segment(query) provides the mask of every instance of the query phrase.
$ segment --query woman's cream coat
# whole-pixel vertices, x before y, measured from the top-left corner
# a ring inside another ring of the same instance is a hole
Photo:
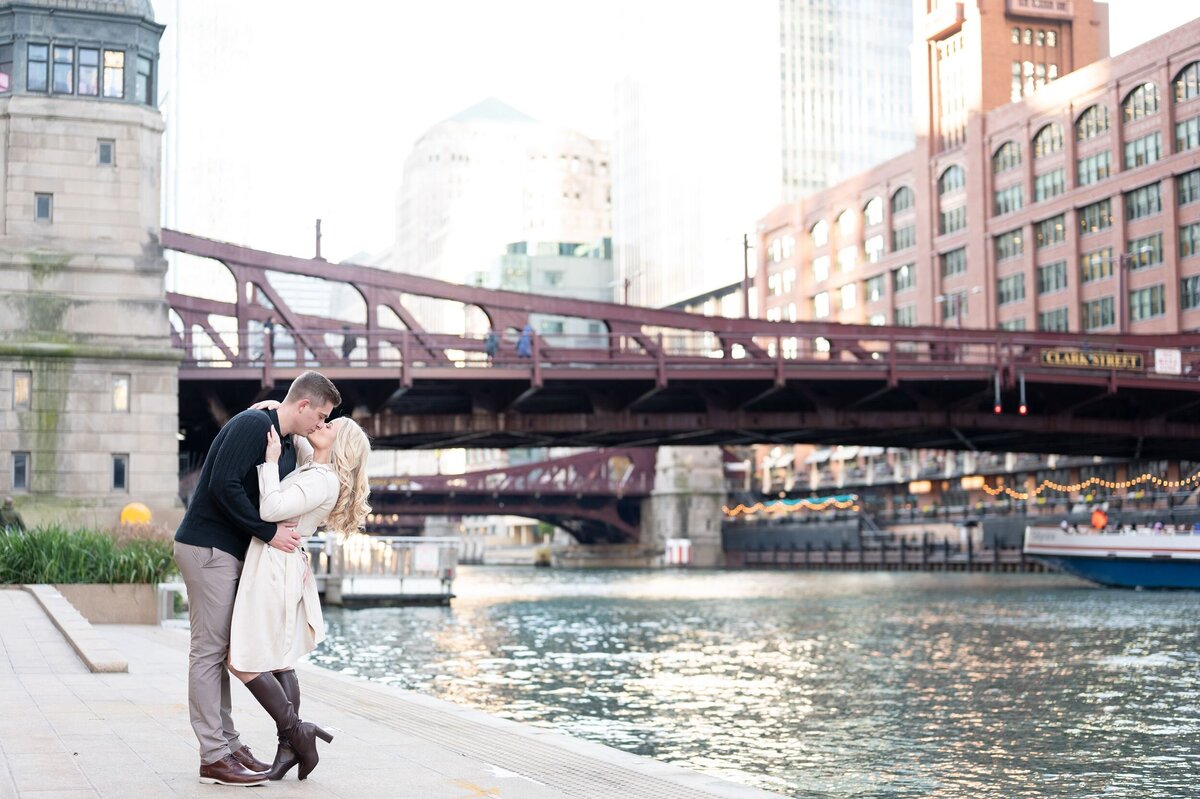
[[[245,672],[262,672],[289,668],[303,655],[313,650],[326,637],[316,586],[305,550],[301,548],[287,554],[253,537],[246,556],[234,608],[230,641],[230,662],[235,669]],[[297,532],[307,539],[326,519],[337,499],[339,488],[338,480],[329,465],[307,462],[280,482],[277,464],[265,463],[258,467],[260,490],[260,516],[265,521],[295,520]]]

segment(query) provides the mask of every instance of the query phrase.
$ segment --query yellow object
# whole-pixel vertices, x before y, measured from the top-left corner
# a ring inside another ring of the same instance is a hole
[[[152,514],[150,510],[145,504],[137,502],[132,502],[123,507],[120,514],[120,523],[124,525],[127,524],[146,524],[151,522]]]

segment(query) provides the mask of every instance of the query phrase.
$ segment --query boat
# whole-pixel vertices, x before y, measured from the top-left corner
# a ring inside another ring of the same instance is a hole
[[[1030,526],[1025,529],[1024,553],[1054,569],[1105,586],[1131,588],[1176,589],[1200,589],[1200,533],[1194,534],[1187,530],[1172,532],[1140,529],[1132,532],[1097,532],[1090,530],[1074,532],[1068,529]]]

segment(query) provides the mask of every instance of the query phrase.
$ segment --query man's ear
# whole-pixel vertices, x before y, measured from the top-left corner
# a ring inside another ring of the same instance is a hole
[[[311,400],[307,399],[302,399],[297,402],[297,411],[302,412],[306,410],[311,404]]]

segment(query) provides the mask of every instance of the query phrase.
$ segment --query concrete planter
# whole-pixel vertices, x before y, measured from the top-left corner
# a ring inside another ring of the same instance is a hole
[[[55,584],[55,588],[89,622],[95,624],[143,624],[154,625],[159,623],[155,584]]]

